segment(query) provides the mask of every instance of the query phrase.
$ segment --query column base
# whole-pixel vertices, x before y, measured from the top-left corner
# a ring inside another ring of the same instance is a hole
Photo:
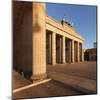
[[[40,74],[38,75],[34,75],[31,77],[31,81],[34,82],[42,80],[46,78],[47,78],[47,74]]]
[[[52,65],[56,65],[56,63],[52,63]]]
[[[67,61],[62,61],[62,64],[65,64],[66,62]]]
[[[78,64],[80,61],[77,61]]]

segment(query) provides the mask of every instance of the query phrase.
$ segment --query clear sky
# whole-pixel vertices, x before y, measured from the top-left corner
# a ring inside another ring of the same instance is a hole
[[[97,36],[96,29],[96,6],[80,5],[71,5],[67,4],[51,3],[47,3],[46,5],[46,9],[47,15],[48,15],[54,18],[55,19],[60,21],[63,17],[63,16],[67,16],[65,17],[70,21],[74,23],[75,30],[85,39],[84,46],[82,47],[87,48],[92,48],[93,46],[93,42],[97,41],[96,40],[96,34]]]

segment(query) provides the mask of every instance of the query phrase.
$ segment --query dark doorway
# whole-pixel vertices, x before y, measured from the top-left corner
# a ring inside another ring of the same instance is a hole
[[[58,63],[62,63],[62,36],[57,34],[56,37],[56,62]]]
[[[65,49],[66,61],[67,63],[71,63],[71,40],[67,38],[65,40]]]

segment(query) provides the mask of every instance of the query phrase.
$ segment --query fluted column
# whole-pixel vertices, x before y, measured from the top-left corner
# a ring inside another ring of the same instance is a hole
[[[72,40],[72,63],[74,63],[74,40]]]
[[[62,46],[63,45],[62,49],[63,57],[63,63],[67,62],[65,60],[65,37],[63,35],[63,40],[62,44],[63,42]]]
[[[53,62],[51,60],[51,42],[52,38],[50,33],[49,35],[49,63]]]
[[[55,65],[56,63],[56,33],[52,32],[52,64]]]
[[[45,12],[45,3],[33,3],[33,20],[32,18],[33,22],[32,20],[33,24],[33,35],[32,33],[33,37],[33,57],[32,61],[33,59],[32,66],[33,64],[32,69],[32,77],[33,81],[38,79],[42,79],[46,77],[46,35],[45,20],[46,12],[45,14],[46,10]]]

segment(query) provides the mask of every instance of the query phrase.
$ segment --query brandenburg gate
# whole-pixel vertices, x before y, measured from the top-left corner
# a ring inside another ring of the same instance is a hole
[[[68,21],[64,20],[63,20],[60,22],[57,21],[46,14],[46,4],[44,3],[36,3],[38,2],[31,3],[33,2],[14,1],[13,3],[14,7],[13,14],[13,63],[14,69],[15,69],[20,72],[27,72],[31,73],[31,78],[34,82],[34,80],[43,79],[47,77],[46,69],[46,65],[49,64],[54,65],[59,64],[74,63],[80,62],[84,61],[83,48],[83,44],[84,40],[81,35],[80,35],[76,32],[74,28]],[[68,64],[65,66],[67,67],[69,65]]]

